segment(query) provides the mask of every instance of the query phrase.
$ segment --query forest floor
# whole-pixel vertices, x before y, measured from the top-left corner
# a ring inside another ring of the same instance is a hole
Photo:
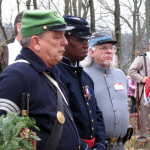
[[[131,117],[133,118],[130,117],[129,121],[131,126],[134,128],[134,132],[132,138],[128,141],[126,142],[125,146],[125,150],[150,150],[150,116],[149,114],[149,118],[148,122],[149,120],[148,127],[148,142],[144,145],[140,146],[142,145],[139,145],[136,139],[135,132],[136,134],[137,119],[137,117]],[[129,108],[130,106],[130,100],[129,102]],[[129,111],[130,113],[130,108]]]

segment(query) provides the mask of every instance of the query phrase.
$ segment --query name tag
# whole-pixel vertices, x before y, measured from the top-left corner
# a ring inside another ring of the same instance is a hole
[[[124,88],[122,84],[123,83],[116,83],[115,82],[114,87],[116,91],[124,90]]]

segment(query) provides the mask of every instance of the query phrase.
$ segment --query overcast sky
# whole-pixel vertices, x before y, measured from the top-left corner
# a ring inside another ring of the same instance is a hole
[[[3,0],[2,3],[2,16],[3,22],[8,22],[6,23],[10,22],[11,19],[13,23],[14,19],[18,13],[17,10],[16,0]],[[63,9],[61,2],[63,0],[54,0],[55,5],[59,8],[59,10],[63,12],[62,8]],[[22,0],[23,3],[24,1],[24,4],[20,5],[20,11],[26,10],[25,4],[26,0]],[[45,5],[49,5],[47,3],[49,2],[46,0],[42,0],[42,1]],[[39,3],[39,0],[38,1]]]
[[[17,14],[17,8],[15,4],[16,4],[16,0],[3,0],[2,5],[2,16],[3,22],[10,22],[12,17],[13,20],[14,22],[14,19]]]
[[[14,22],[14,18],[15,18],[18,12],[17,11],[16,0],[3,0],[2,5],[2,18],[3,22],[8,23],[12,22],[12,23]],[[63,16],[63,11],[64,7],[62,5],[64,4],[60,3],[63,1],[61,0],[53,0],[55,4],[59,10],[62,14]],[[100,5],[97,2],[97,0],[94,0],[95,9],[96,9],[99,15],[98,14],[98,19],[101,11]],[[130,10],[126,10],[121,12],[123,13],[125,18],[128,18],[128,11]],[[110,20],[110,22],[114,22],[113,21],[113,17],[112,19],[113,16],[112,15],[108,18],[109,17],[104,17],[105,20]],[[109,5],[113,6],[113,2],[115,1],[111,0],[104,0],[106,1],[110,4]],[[21,11],[25,10],[26,7],[22,5],[20,7]],[[123,30],[128,29],[128,26],[126,25],[122,27]],[[45,6],[47,4],[47,0],[42,0],[42,3],[43,1]],[[102,21],[97,22],[102,26],[104,22]],[[126,0],[122,0],[120,1],[127,2]],[[21,0],[24,2],[27,0]],[[111,25],[109,22],[109,26],[111,26]],[[133,4],[133,1],[131,0],[132,2]],[[96,19],[97,21],[97,16]],[[38,1],[39,3],[39,0]],[[144,11],[144,8],[143,9]],[[103,11],[102,12],[103,14]],[[125,12],[127,13],[124,13]],[[105,27],[105,24],[104,25]]]

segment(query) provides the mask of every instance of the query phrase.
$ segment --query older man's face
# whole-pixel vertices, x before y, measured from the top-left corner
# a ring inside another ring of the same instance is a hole
[[[55,65],[60,61],[62,60],[63,54],[65,50],[65,48],[64,48],[68,43],[64,35],[64,31],[48,31],[44,33],[44,37],[42,39],[41,37],[39,41],[40,49],[40,58],[44,61],[46,65],[50,68]]]
[[[96,46],[96,50],[91,53],[92,56],[94,61],[98,64],[105,68],[107,68],[111,65],[110,64],[113,60],[114,47],[113,45],[109,43],[105,43],[105,44],[98,45]]]
[[[88,46],[89,48],[88,44],[88,40],[86,39],[79,38],[79,37],[72,36],[68,38],[68,44],[65,48],[64,56],[70,59],[73,65],[78,61],[80,61],[84,59],[87,55],[88,51]]]

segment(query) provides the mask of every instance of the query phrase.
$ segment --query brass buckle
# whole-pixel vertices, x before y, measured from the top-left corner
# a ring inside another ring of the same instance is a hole
[[[110,143],[113,144],[117,142],[118,140],[118,138],[114,137],[110,139]]]

